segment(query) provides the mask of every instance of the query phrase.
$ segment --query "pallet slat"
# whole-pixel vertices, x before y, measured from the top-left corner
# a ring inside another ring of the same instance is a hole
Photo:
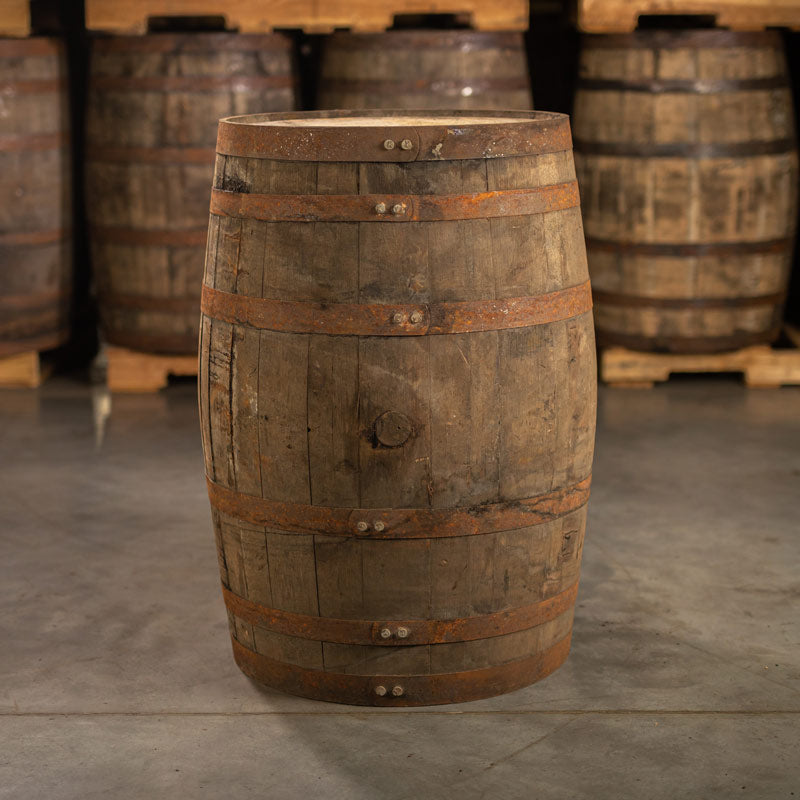
[[[738,30],[762,30],[768,27],[781,27],[800,28],[800,0],[782,0],[782,2],[768,3],[759,0],[579,0],[577,19],[580,30],[590,33],[626,33],[635,30],[640,15],[715,15],[717,26]]]
[[[41,368],[39,353],[35,351],[31,351],[0,358],[0,387],[15,388],[38,388],[46,376],[46,371]]]
[[[139,352],[118,347],[107,346],[106,351],[108,367],[107,377],[108,387],[111,392],[126,393],[153,393],[167,386],[169,376],[190,376],[197,375],[198,360],[195,355],[162,355]]]
[[[30,9],[28,0],[0,0],[0,36],[7,37],[26,37],[30,35],[31,31]]]
[[[225,18],[226,29],[249,33],[266,33],[278,28],[301,28],[309,33],[328,33],[337,28],[348,28],[356,32],[380,32],[392,26],[395,15],[412,14],[456,14],[468,16],[473,28],[480,30],[524,30],[528,28],[529,10],[528,0],[507,0],[503,4],[490,0],[389,0],[382,2],[359,0],[327,0],[321,3],[316,0],[240,0],[234,7],[219,0],[140,0],[134,3],[129,0],[86,0],[86,25],[87,29],[124,34],[141,34],[147,31],[148,18],[155,16],[213,16]]]
[[[727,353],[693,355],[638,352],[616,347],[606,349],[601,352],[600,367],[601,379],[606,383],[623,388],[652,388],[654,383],[667,381],[672,373],[714,373],[743,372],[746,385],[753,388],[777,388],[783,385],[800,385],[800,348],[778,349],[760,345]]]

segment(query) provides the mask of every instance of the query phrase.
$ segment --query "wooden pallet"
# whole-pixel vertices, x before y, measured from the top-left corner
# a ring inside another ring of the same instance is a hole
[[[108,387],[111,392],[126,393],[153,393],[167,386],[169,376],[197,376],[198,360],[196,355],[163,355],[140,352],[118,347],[106,346],[107,364],[107,379]]]
[[[0,387],[19,388],[38,388],[49,373],[51,369],[42,366],[39,353],[35,351],[30,351],[0,358]]]
[[[638,352],[619,347],[608,348],[601,351],[600,368],[600,379],[613,386],[624,388],[652,388],[655,382],[667,381],[671,373],[712,373],[743,372],[746,386],[754,388],[777,388],[783,385],[800,385],[800,331],[787,328],[787,335],[795,346],[784,349],[775,348],[765,345],[753,346],[727,353],[693,355]]]
[[[0,36],[7,37],[28,37],[31,32],[31,24],[29,0],[0,0]]]
[[[87,29],[122,34],[141,34],[147,32],[149,17],[224,17],[226,29],[249,33],[266,33],[278,28],[301,29],[309,33],[329,33],[338,28],[346,28],[356,32],[379,32],[391,27],[397,14],[455,14],[468,18],[472,27],[478,30],[526,30],[529,22],[529,0],[506,0],[501,3],[493,0],[339,0],[239,0],[235,3],[216,0],[85,0],[86,24]]]
[[[800,0],[779,0],[773,3],[762,0],[578,0],[577,19],[579,30],[591,33],[626,33],[635,30],[640,15],[708,15],[716,17],[716,26],[738,30],[762,30],[768,27],[788,27],[794,29],[800,29]]]

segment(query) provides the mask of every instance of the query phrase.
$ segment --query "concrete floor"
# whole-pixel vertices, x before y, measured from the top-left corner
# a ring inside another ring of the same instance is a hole
[[[427,710],[372,710],[312,702],[261,689],[240,674],[231,657],[203,479],[193,384],[176,385],[156,396],[116,396],[101,444],[93,420],[109,399],[77,383],[54,380],[42,390],[0,392],[0,798],[110,798],[323,798],[327,800],[626,798],[800,798],[800,572],[800,389],[749,390],[728,378],[671,382],[652,391],[602,390],[593,495],[571,656],[557,673],[531,688],[491,700]]]

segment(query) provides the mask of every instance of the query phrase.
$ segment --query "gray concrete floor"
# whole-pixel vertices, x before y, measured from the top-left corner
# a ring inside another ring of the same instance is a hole
[[[594,483],[572,652],[564,668],[537,685],[496,699],[435,709],[372,710],[312,702],[260,688],[240,674],[231,657],[203,479],[194,386],[176,385],[156,396],[117,396],[100,445],[93,420],[108,399],[79,384],[55,379],[38,392],[0,391],[0,798],[72,798],[324,798],[328,800],[397,800],[421,798],[800,798],[800,573],[800,389],[745,390],[735,379],[676,381],[650,391],[602,390]]]

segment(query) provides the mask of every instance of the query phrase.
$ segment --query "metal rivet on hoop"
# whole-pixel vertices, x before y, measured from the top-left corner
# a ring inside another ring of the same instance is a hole
[[[378,521],[374,523],[374,529],[379,532],[383,531],[385,529],[385,525],[382,521]]]
[[[380,637],[383,639],[387,639],[391,637],[391,630],[388,628],[383,627],[380,631]]]
[[[386,213],[386,204],[382,202],[380,202],[375,205],[374,209],[378,214],[382,214]]]
[[[423,314],[415,310],[410,316],[410,321],[415,324],[420,323],[423,319]]]
[[[398,685],[395,685],[392,689],[392,695],[396,697],[400,697],[404,694],[404,690],[402,686]]]
[[[399,627],[396,632],[397,637],[401,639],[407,638],[409,634],[408,628],[403,627]]]
[[[409,150],[413,148],[413,144],[411,140],[407,139],[403,139],[400,144],[400,147],[404,150]]]
[[[388,139],[383,142],[383,146],[386,150],[390,150],[394,149],[396,143],[392,140]]]
[[[375,694],[379,696],[382,696],[386,695],[387,691],[386,687],[382,686],[383,685],[377,685],[374,690]]]
[[[369,528],[369,524],[365,521],[359,521],[356,526],[358,530],[364,532],[368,530]]]
[[[405,205],[401,204],[395,204],[392,208],[392,210],[393,214],[398,215],[403,214],[405,211]]]

